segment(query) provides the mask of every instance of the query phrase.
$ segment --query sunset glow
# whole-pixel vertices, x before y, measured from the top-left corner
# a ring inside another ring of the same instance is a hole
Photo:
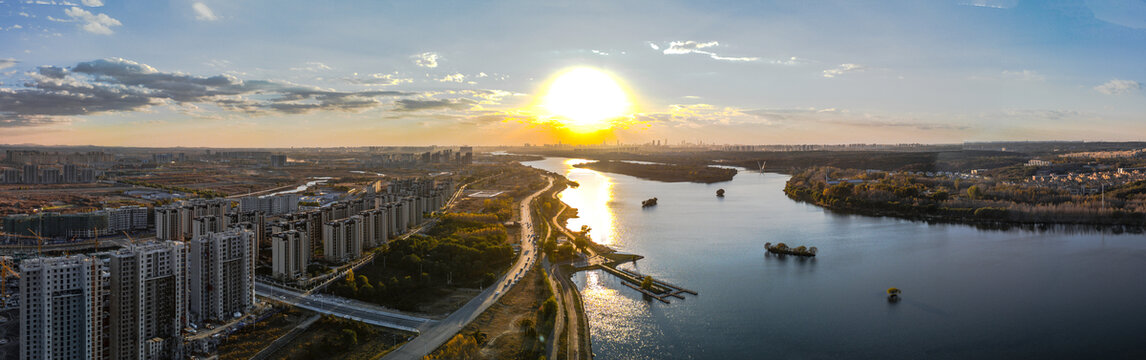
[[[582,67],[569,70],[559,74],[549,86],[543,100],[543,106],[555,120],[575,132],[583,133],[612,128],[612,120],[628,115],[632,106],[629,100],[629,96],[611,76],[595,69]]]

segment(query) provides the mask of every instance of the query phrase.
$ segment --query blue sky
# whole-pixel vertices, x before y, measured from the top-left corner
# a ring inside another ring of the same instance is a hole
[[[686,2],[640,1],[496,2],[364,1],[357,2],[231,1],[1,0],[0,5],[0,133],[1,143],[221,146],[316,146],[406,144],[502,144],[613,140],[637,142],[661,139],[750,144],[783,143],[939,143],[984,140],[1142,140],[1146,130],[1146,65],[1146,0],[1038,1],[1008,0],[925,1],[720,1]],[[572,66],[593,66],[614,75],[636,99],[637,111],[617,129],[573,139],[530,109],[553,74]]]

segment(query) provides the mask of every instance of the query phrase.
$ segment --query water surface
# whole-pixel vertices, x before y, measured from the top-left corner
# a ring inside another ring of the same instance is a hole
[[[591,226],[593,239],[622,251],[647,256],[631,268],[701,293],[669,304],[646,300],[610,275],[599,271],[579,273],[574,279],[582,289],[596,357],[603,359],[881,358],[1146,358],[1146,236],[1079,232],[994,231],[959,225],[935,225],[896,219],[836,214],[786,198],[782,191],[787,175],[741,171],[731,182],[713,184],[665,183],[571,167],[581,160],[552,158],[525,164],[565,175],[582,186],[561,192],[562,200],[580,210],[581,218],[570,220],[568,228]],[[767,242],[819,247],[819,255],[813,259],[766,256],[762,246]],[[898,287],[904,291],[902,302],[889,305],[884,294],[888,287]],[[658,196],[660,205],[642,209],[640,201]],[[723,200],[714,194],[721,187],[728,192]]]

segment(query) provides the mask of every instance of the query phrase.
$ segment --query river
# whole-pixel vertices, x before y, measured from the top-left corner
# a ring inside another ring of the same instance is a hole
[[[1146,358],[1146,236],[1079,231],[980,230],[970,226],[923,223],[897,219],[838,214],[788,199],[782,191],[788,175],[742,171],[731,181],[717,184],[665,183],[571,167],[575,159],[549,158],[523,164],[563,174],[582,186],[562,191],[561,200],[580,210],[581,218],[569,220],[569,229],[590,225],[593,239],[623,252],[646,256],[630,268],[700,293],[668,304],[648,300],[607,273],[596,271],[578,273],[574,279],[581,289],[590,326],[594,354],[601,359],[896,358]],[[819,255],[812,259],[766,256],[762,246],[767,242],[819,247]],[[902,301],[891,304],[884,293],[891,286],[903,290]],[[653,197],[660,198],[657,207],[641,208],[640,201]],[[714,196],[720,187],[727,191],[725,199]]]

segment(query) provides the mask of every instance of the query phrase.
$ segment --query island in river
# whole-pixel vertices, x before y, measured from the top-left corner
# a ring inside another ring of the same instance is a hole
[[[699,164],[695,165],[661,164],[654,164],[604,160],[573,165],[574,167],[633,176],[642,179],[665,182],[679,182],[712,183],[730,181],[737,173],[736,169],[713,167]]]

